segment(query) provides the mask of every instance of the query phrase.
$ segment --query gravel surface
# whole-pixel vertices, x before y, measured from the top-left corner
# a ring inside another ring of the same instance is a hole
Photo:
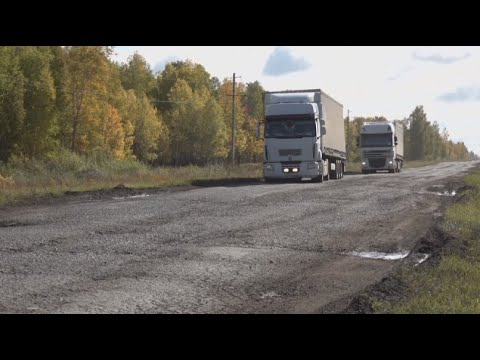
[[[454,198],[450,193],[460,186],[460,177],[478,162],[444,163],[415,169],[406,169],[398,174],[347,175],[344,179],[318,183],[245,184],[186,189],[94,199],[68,198],[42,205],[8,207],[0,210],[0,313],[316,313],[341,311],[355,294],[386,276],[403,258],[392,255],[393,259],[360,257],[361,253],[403,254],[410,251],[428,228],[441,204]]]

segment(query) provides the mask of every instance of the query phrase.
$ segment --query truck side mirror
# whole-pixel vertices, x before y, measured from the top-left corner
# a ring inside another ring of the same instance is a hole
[[[322,126],[320,129],[321,136],[326,135],[327,131],[326,132],[326,127]]]

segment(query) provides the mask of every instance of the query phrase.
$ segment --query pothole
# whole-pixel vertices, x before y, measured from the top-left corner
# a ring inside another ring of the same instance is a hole
[[[430,254],[418,254],[417,259],[415,259],[415,266],[417,266],[424,262],[426,260],[432,255]]]
[[[144,198],[149,196],[149,195],[145,193],[141,193],[143,194],[129,196],[123,197],[112,197],[112,199],[117,200],[121,200],[135,198]]]
[[[268,292],[261,294],[260,297],[262,299],[269,299],[277,297],[278,297],[282,296],[278,294],[274,291],[268,291]]]
[[[399,260],[404,258],[408,256],[409,252],[408,251],[404,252],[390,253],[386,253],[373,251],[359,252],[354,251],[352,252],[347,253],[347,255],[359,257],[364,258],[376,259],[389,260]]]
[[[448,186],[442,185],[431,185],[425,189],[426,192],[441,196],[454,196],[457,194],[456,190],[447,185]],[[421,192],[419,193],[423,193],[425,192]]]

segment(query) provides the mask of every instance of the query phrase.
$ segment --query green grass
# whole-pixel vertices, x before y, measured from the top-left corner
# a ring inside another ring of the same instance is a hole
[[[346,167],[346,172],[351,173],[361,173],[361,166],[359,162],[353,162],[355,163],[347,162]]]
[[[466,177],[465,182],[474,188],[467,191],[468,202],[455,204],[447,208],[444,227],[450,232],[455,234],[457,238],[453,240],[456,244],[451,244],[451,253],[443,256],[437,265],[414,268],[401,274],[402,279],[408,284],[409,292],[407,299],[398,303],[378,302],[373,303],[375,311],[381,313],[435,313],[446,314],[469,313],[480,313],[480,171]]]
[[[146,188],[169,187],[188,185],[197,180],[207,180],[237,178],[257,178],[262,176],[262,169],[261,164],[243,164],[234,168],[217,165],[203,166],[159,167],[153,168],[134,160],[115,160],[103,155],[85,157],[67,152],[43,160],[28,160],[20,158],[14,158],[7,164],[0,165],[0,205],[10,204],[27,199],[46,197],[60,197],[67,191],[85,191],[105,189],[110,189],[121,183],[128,187],[137,188]]]

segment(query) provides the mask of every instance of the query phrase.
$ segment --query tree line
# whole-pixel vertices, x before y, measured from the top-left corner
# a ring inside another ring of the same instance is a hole
[[[406,161],[419,160],[435,161],[438,160],[469,160],[478,158],[474,152],[469,150],[463,142],[455,142],[451,140],[446,128],[441,129],[437,121],[429,122],[423,106],[417,106],[409,117],[397,121],[401,123],[403,127],[404,141],[404,155]],[[360,130],[363,124],[367,122],[383,122],[388,120],[384,117],[378,116],[376,117],[356,117],[353,119],[346,118],[345,123],[347,158],[349,162],[360,162],[360,155],[357,140],[360,135]]]
[[[193,64],[190,60],[170,62],[161,73],[155,75],[145,59],[137,53],[129,57],[127,63],[120,64],[110,60],[114,48],[103,46],[34,46],[8,47],[0,47],[0,161],[5,162],[13,155],[29,158],[39,158],[52,155],[66,149],[79,154],[105,153],[117,159],[134,158],[150,164],[203,164],[213,162],[222,162],[230,156],[231,146],[232,81],[226,78],[222,82],[210,75],[201,64]],[[263,88],[258,82],[236,84],[236,157],[240,162],[261,161],[263,146],[254,136],[256,123],[263,115]]]
[[[100,153],[109,155],[116,159],[134,159],[154,165],[165,164],[172,165],[222,163],[231,157],[233,82],[229,79],[220,80],[210,75],[203,66],[188,60],[169,62],[161,73],[155,74],[142,56],[135,52],[124,65],[110,60],[114,49],[107,46],[2,46],[0,50],[0,162],[6,162],[13,156],[22,156],[29,159],[52,156],[66,150],[85,155]],[[462,160],[473,156],[464,144],[451,142],[445,128],[441,133],[438,124],[428,122],[422,106],[418,106],[407,119],[401,120],[404,126],[406,156],[408,160],[427,159],[431,160],[442,159]],[[263,143],[255,138],[256,121],[263,119],[263,87],[256,81],[251,83],[236,83],[235,93],[236,135],[235,149],[237,162],[260,162],[263,158]],[[360,160],[356,141],[361,125],[366,121],[387,120],[380,117],[346,119],[347,156],[351,162]]]

